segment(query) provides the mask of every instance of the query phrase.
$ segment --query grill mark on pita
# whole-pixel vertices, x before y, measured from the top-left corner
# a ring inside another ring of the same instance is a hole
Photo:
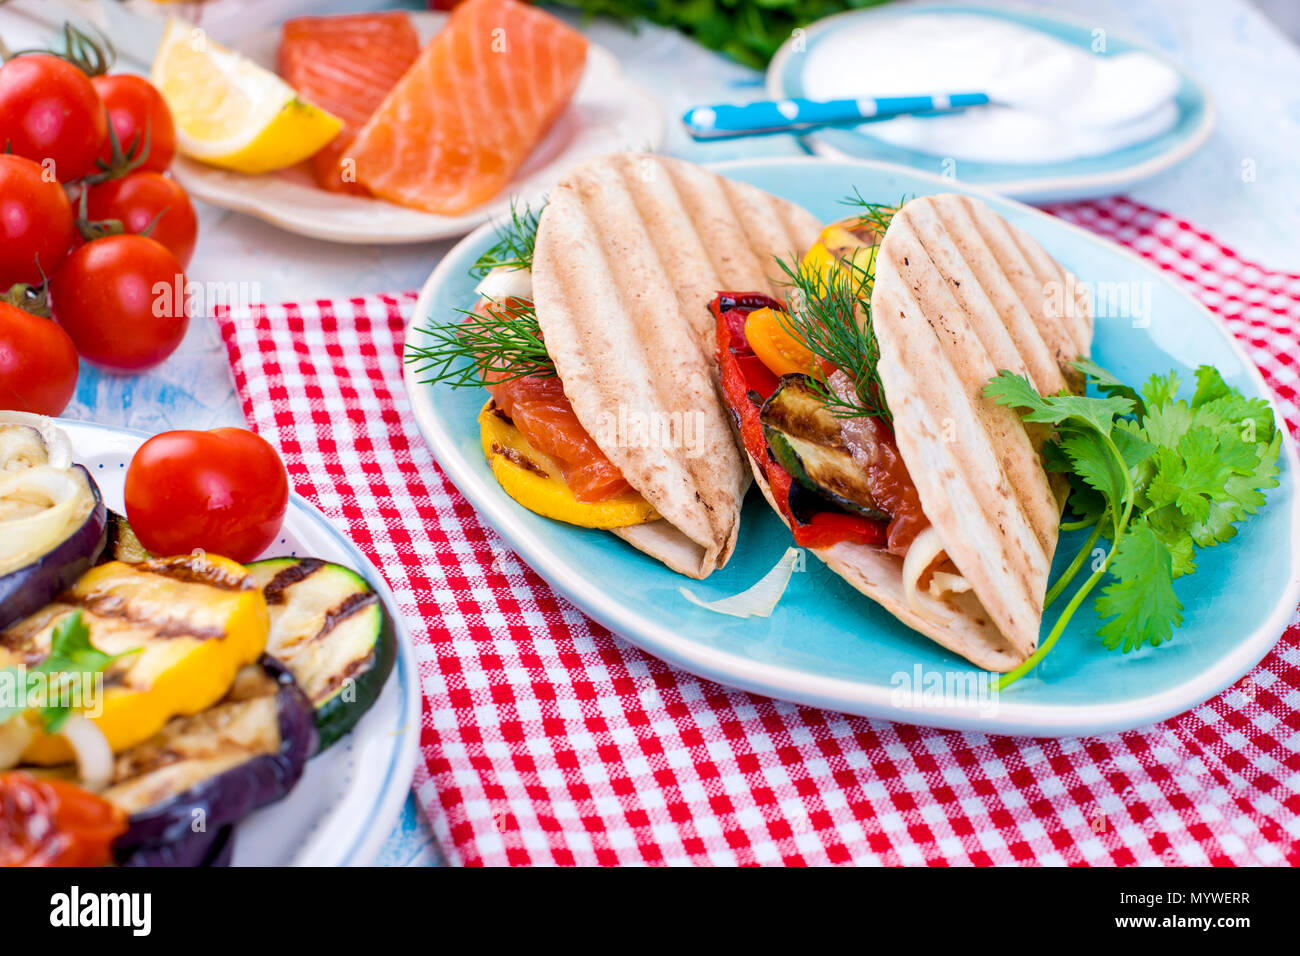
[[[971,258],[982,253],[1002,265],[987,232],[976,221],[968,203],[959,206],[963,219],[950,225],[939,220],[939,230],[950,238],[952,248],[969,278],[965,288],[954,282],[956,299],[970,312],[978,305],[980,296],[994,312],[993,319],[998,322],[1019,362],[1019,368],[999,359],[993,360],[998,367],[1009,367],[1013,372],[1026,373],[1042,394],[1054,393],[1064,385],[1055,357],[1056,350],[1044,335],[1039,323],[1034,319],[1036,304],[1026,300],[1021,290],[1003,278],[1003,271],[985,274],[984,279],[973,266]],[[998,303],[1011,298],[1012,310],[1019,305],[1020,309],[1010,322]],[[966,246],[963,239],[976,247]]]
[[[734,204],[717,175],[662,156],[617,155],[594,160],[575,169],[554,189],[539,231],[534,281],[540,323],[580,421],[595,435],[597,417],[613,397],[646,412],[702,414],[691,449],[603,449],[639,493],[683,536],[702,548],[699,575],[711,572],[733,549],[739,527],[739,501],[750,475],[725,408],[713,354],[713,323],[706,304],[720,288],[735,287],[738,276],[756,276],[751,267],[770,257],[745,226],[766,204],[775,203],[793,218],[799,211],[757,191],[742,190]],[[687,548],[681,543],[646,542],[645,532],[628,532],[619,536],[639,539],[651,553],[679,567]],[[752,252],[728,257],[725,237],[741,237]],[[742,219],[730,224],[716,215],[726,201]],[[594,311],[609,319],[598,324],[584,320]],[[696,343],[696,352],[688,355],[683,338]],[[819,227],[809,214],[805,230]]]
[[[1014,251],[1034,283],[1028,287],[1013,282],[1013,289],[1027,308],[1056,363],[1063,381],[1073,388],[1082,385],[1081,375],[1059,359],[1065,353],[1086,354],[1091,335],[1090,322],[1084,320],[1085,332],[1081,329],[1082,339],[1076,335],[1066,315],[1048,315],[1046,287],[1049,282],[1059,283],[1063,294],[1069,274],[1029,236],[989,210],[981,209],[971,216],[976,226],[985,236],[997,236],[1003,238],[1003,244],[988,242],[1001,268],[1012,276],[1025,273],[1008,270],[1007,258],[998,255],[998,248],[1009,248]],[[1087,311],[1076,300],[1073,304],[1076,315],[1087,316]],[[965,202],[967,209],[975,209],[970,199]]]
[[[983,401],[973,403],[974,418],[983,432],[982,437],[991,453],[989,458],[998,474],[997,487],[1015,504],[1017,515],[1033,532],[1042,556],[1048,560],[1055,541],[1059,514],[1047,490],[1046,481],[1036,457],[999,454],[997,450],[1012,447],[1018,441],[1027,441],[1023,427],[1015,413]],[[997,372],[999,364],[989,355],[978,323],[972,320],[970,307],[954,294],[946,280],[937,292],[948,300],[931,301],[927,304],[941,313],[927,316],[933,325],[936,319],[943,323],[947,335],[935,334],[939,351],[965,392],[977,395],[985,382]],[[947,271],[940,266],[935,247],[928,244],[929,238],[909,220],[903,224],[913,227],[909,234],[897,238],[914,240],[905,248],[917,250],[918,261],[899,274],[904,276],[928,273],[946,279]],[[983,357],[983,368],[963,374],[962,368],[969,368],[975,355]],[[1013,371],[1023,370],[1024,362],[1011,339],[1011,349],[1016,352]],[[916,314],[924,314],[919,302],[909,294],[908,308]],[[942,251],[956,251],[959,261],[968,266],[955,244]],[[965,361],[954,361],[954,356],[965,352]],[[941,221],[938,230],[941,237],[946,231]],[[971,436],[964,441],[978,441],[979,437]],[[991,519],[998,516],[986,508]],[[944,312],[955,313],[945,318]]]
[[[985,367],[971,375],[959,375],[965,388],[978,395],[987,379],[1005,366],[1015,372],[1027,371],[1023,344],[997,307],[996,296],[989,294],[982,298],[971,294],[971,287],[985,288],[978,273],[951,231],[970,232],[966,223],[949,224],[938,216],[924,227],[914,226],[911,234],[925,259],[914,267],[944,278],[950,301],[943,306],[954,306],[966,318],[962,335],[974,340],[969,352],[982,351]],[[1001,474],[1000,487],[1005,487],[1038,540],[1039,547],[1048,561],[1056,543],[1059,508],[1035,456],[1008,454],[1005,450],[1025,439],[1027,433],[1019,417],[989,403],[979,401],[974,405],[990,448],[1005,451],[994,456]],[[953,290],[951,271],[940,266],[940,260],[955,256],[955,265],[970,273],[966,294]],[[1054,375],[1048,391],[1055,392],[1064,384],[1041,338],[1030,339],[1030,348],[1036,342],[1043,353],[1041,369]],[[951,363],[956,343],[940,336],[946,359]],[[1033,329],[1035,325],[1027,309],[1023,320]],[[1028,438],[1035,454],[1041,450],[1041,445]],[[955,325],[959,320],[954,316],[948,322]]]
[[[725,279],[712,258],[711,245],[697,220],[701,212],[702,202],[697,189],[689,196],[682,180],[694,167],[674,164],[658,164],[661,175],[650,179],[633,179],[622,184],[642,221],[660,220],[666,204],[677,207],[703,253],[708,275],[698,277],[702,285],[723,287]],[[670,280],[686,330],[700,348],[710,395],[694,394],[686,410],[710,402],[720,409],[719,374],[712,356],[712,338],[703,332],[702,320],[693,320],[698,290],[693,290],[678,278],[676,282]],[[713,540],[728,540],[740,518],[717,511],[701,497],[697,485],[690,489],[696,502],[703,507],[703,517]],[[664,273],[669,274],[669,268],[658,242],[672,241],[672,235],[650,231],[650,241]],[[706,481],[714,481],[717,476],[710,462],[686,463],[686,471],[707,474]],[[661,376],[658,391],[681,388],[675,376]],[[667,196],[656,192],[652,185],[662,181],[667,187]],[[737,232],[745,233],[739,221],[734,221]],[[664,398],[664,406],[672,407],[671,398]],[[728,439],[735,447],[735,440],[728,428]],[[700,315],[711,317],[706,308]],[[652,188],[641,190],[637,183]],[[703,203],[715,197],[710,195]]]
[[[969,202],[962,205],[967,213],[972,231],[977,234],[1001,273],[1006,276],[1008,289],[1024,309],[1037,340],[1041,344],[1043,364],[1026,363],[1030,379],[1043,394],[1056,392],[1067,384],[1058,359],[1062,336],[1059,326],[1047,313],[1046,284],[1052,281],[1063,281],[1063,277],[1046,274],[1036,268],[1032,257],[1014,228],[986,210],[975,209]]]
[[[925,332],[916,329],[917,335],[929,335],[924,341],[898,342],[894,378],[904,378],[889,393],[892,406],[897,395],[903,398],[912,423],[925,426],[920,435],[938,436],[943,433],[942,421],[949,419],[955,423],[964,460],[953,463],[927,462],[930,468],[914,469],[914,462],[907,463],[917,476],[932,482],[937,474],[944,495],[944,505],[963,517],[960,523],[968,530],[997,527],[1007,512],[1020,519],[1012,526],[1018,531],[1029,531],[1008,545],[1029,558],[1029,547],[1038,546],[1040,563],[1046,563],[1041,545],[1017,495],[989,496],[981,493],[985,473],[994,471],[1000,484],[1007,480],[976,405],[964,402],[965,389],[939,334],[929,325]],[[1031,606],[1037,601],[1026,575],[1014,572],[1005,562],[1007,548],[970,547],[971,541],[950,541],[940,525],[945,523],[923,494],[922,503],[962,574],[974,579],[972,561],[986,562],[999,554],[1003,560],[1002,577],[1018,589],[1018,603]],[[915,316],[922,311],[902,282],[895,293],[904,299],[905,312]],[[911,370],[928,366],[927,358],[937,359],[938,367],[928,369],[925,384],[918,383]],[[971,515],[982,515],[982,522],[971,523]],[[1010,619],[998,622],[1006,627]]]
[[[631,157],[619,157],[618,174],[603,175],[604,182],[576,175],[569,184],[576,201],[568,206],[578,218],[574,223],[566,223],[566,233],[562,240],[568,255],[587,255],[582,272],[559,269],[546,273],[559,285],[557,299],[568,304],[584,297],[577,283],[599,282],[598,294],[612,297],[615,314],[635,315],[638,303],[627,299],[637,291],[619,278],[622,270],[616,250],[632,242],[644,249],[650,237],[626,235],[594,206],[596,195],[623,200],[642,217],[626,184],[625,164]],[[631,385],[646,389],[645,395],[623,395],[623,399],[639,407],[665,408],[661,394],[666,383],[656,383],[646,351],[647,343],[634,334],[615,341],[613,324],[572,323],[578,359],[589,354],[620,354],[631,360],[631,383],[618,377],[624,368],[583,361],[571,366],[563,348],[552,351],[561,379],[574,388],[574,409],[582,421],[585,393],[610,394]],[[660,513],[692,539],[706,538],[707,523],[675,506],[672,487],[689,488],[693,482],[680,463],[670,457],[659,487],[648,485],[640,478],[665,462],[652,462],[651,448],[601,447],[638,492]],[[562,338],[548,331],[549,310],[539,306],[539,320],[549,341],[559,344]],[[544,222],[543,229],[556,229],[553,209]],[[653,263],[641,262],[663,271],[652,244]],[[582,422],[595,437],[596,433],[587,421]],[[603,382],[605,373],[616,377]]]

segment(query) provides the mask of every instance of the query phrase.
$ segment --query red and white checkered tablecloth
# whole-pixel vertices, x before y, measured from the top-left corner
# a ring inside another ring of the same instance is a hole
[[[401,381],[400,341],[416,296],[405,294],[251,309],[218,317],[247,420],[282,451],[295,487],[346,531],[384,572],[413,631],[425,704],[415,791],[449,860],[471,864],[755,863],[1054,864],[1300,863],[1300,618],[1256,671],[1212,701],[1146,730],[1088,739],[1037,740],[945,731],[846,716],[737,692],[676,670],[617,640],[566,603],[510,553],[442,474],[417,430]],[[1183,279],[1243,342],[1276,393],[1293,434],[1300,427],[1300,276],[1269,272],[1243,260],[1191,224],[1123,198],[1052,208],[1059,215],[1117,240]]]

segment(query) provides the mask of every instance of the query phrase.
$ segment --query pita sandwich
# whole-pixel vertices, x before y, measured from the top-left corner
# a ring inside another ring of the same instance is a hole
[[[852,319],[876,352],[874,390],[891,420],[845,417],[808,405],[808,375],[786,375],[758,411],[734,383],[728,390],[729,405],[737,410],[756,480],[771,505],[829,568],[915,630],[985,669],[1008,672],[1037,648],[1046,585],[1065,497],[1064,484],[1048,476],[1039,453],[1047,434],[983,395],[984,386],[1002,369],[1025,375],[1041,394],[1083,390],[1081,376],[1070,364],[1088,353],[1093,330],[1088,301],[1072,278],[1036,241],[973,198],[948,194],[911,200],[892,213],[882,236],[861,221],[874,270],[868,309],[851,307]],[[853,465],[869,474],[902,475],[912,490],[871,501],[855,491]],[[734,340],[722,359],[723,377],[745,343]],[[809,512],[814,511],[837,501],[848,506],[828,519]],[[919,515],[906,530],[899,514],[918,505]],[[831,372],[822,394],[844,395]],[[904,467],[881,471],[894,454]],[[893,514],[879,504],[882,499],[899,503]],[[800,434],[781,446],[787,426]],[[754,442],[756,421],[767,445]],[[786,426],[786,419],[802,414],[801,425]],[[877,540],[871,541],[871,514],[875,517]],[[840,482],[836,464],[850,472]]]
[[[495,477],[516,501],[545,516],[612,532],[681,574],[702,579],[726,563],[734,548],[750,473],[721,394],[708,306],[718,288],[741,287],[776,291],[780,273],[775,260],[797,255],[815,239],[821,224],[807,211],[746,184],[733,182],[691,164],[658,156],[628,153],[600,157],[574,168],[552,191],[539,215],[524,214],[485,263],[475,317],[433,332],[434,345],[414,355],[440,380],[487,385],[493,397],[480,416],[483,450]],[[454,360],[470,355],[482,380],[455,379]]]

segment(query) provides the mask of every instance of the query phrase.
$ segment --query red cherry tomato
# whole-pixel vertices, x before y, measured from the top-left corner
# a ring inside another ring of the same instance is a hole
[[[80,247],[69,256],[50,282],[51,311],[86,359],[109,370],[131,372],[150,368],[162,362],[180,345],[188,325],[185,276],[175,256],[159,242],[146,237],[127,234],[99,238]]]
[[[185,192],[175,180],[155,172],[134,172],[122,178],[94,186],[90,189],[87,202],[87,215],[92,220],[119,220],[127,233],[142,234],[152,225],[148,235],[168,248],[176,257],[182,268],[188,267],[197,239],[197,221],[193,206]]]
[[[107,122],[103,106],[89,78],[79,69],[63,59],[45,54],[20,55],[0,66],[0,144],[7,144],[8,151],[48,166],[60,182],[67,182],[79,178],[92,171],[106,136]]]
[[[253,560],[275,541],[283,522],[289,495],[287,473],[275,449],[258,435],[241,428],[220,428],[209,431],[170,431],[152,437],[139,448],[128,467],[125,485],[125,501],[128,519],[144,547],[162,555],[187,553],[197,548],[241,562]]]
[[[42,167],[23,157],[0,154],[0,294],[16,283],[39,284],[44,276],[53,275],[71,248],[76,238],[73,212],[67,196],[57,181],[44,177]]]
[[[12,410],[54,416],[61,414],[74,394],[79,369],[76,348],[66,332],[53,320],[30,314],[10,304],[0,303],[0,409]]]
[[[15,771],[0,774],[0,867],[35,866],[102,866],[112,862],[112,842],[128,828],[127,813],[97,795],[72,784],[54,779],[38,779],[25,772]]]
[[[145,78],[130,74],[95,76],[91,81],[102,102],[121,149],[128,158],[138,158],[148,141],[148,153],[136,170],[166,171],[175,155],[175,129],[172,115],[160,92]],[[112,142],[107,136],[99,154],[100,161],[107,165],[112,159]]]

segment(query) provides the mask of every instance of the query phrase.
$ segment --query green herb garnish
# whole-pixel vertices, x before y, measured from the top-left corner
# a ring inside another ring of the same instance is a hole
[[[509,220],[497,227],[497,241],[478,258],[470,270],[471,275],[481,279],[495,268],[507,268],[515,270],[531,270],[540,215],[544,204],[534,211],[527,205],[520,206],[512,200]]]
[[[14,685],[23,684],[36,674],[44,677],[45,702],[32,703],[24,692],[20,699],[0,705],[0,725],[34,707],[38,710],[46,733],[58,733],[72,712],[71,706],[55,704],[51,700],[64,700],[69,696],[72,685],[85,677],[99,674],[115,661],[130,654],[137,653],[138,649],[114,655],[101,652],[90,643],[88,629],[79,610],[59,621],[51,633],[50,653],[41,663],[31,668],[7,667],[2,671]]]
[[[1139,392],[1088,360],[1074,363],[1095,385],[1102,396],[1040,395],[1026,378],[1003,370],[985,387],[984,394],[998,403],[1021,409],[1024,421],[1055,425],[1058,437],[1044,448],[1049,469],[1066,473],[1071,481],[1070,507],[1080,518],[1062,525],[1063,529],[1093,528],[1079,553],[1046,595],[1045,608],[1062,595],[1104,536],[1110,545],[1088,578],[1077,588],[1041,646],[1029,659],[997,681],[1001,690],[1034,668],[1050,651],[1074,613],[1093,589],[1105,582],[1094,604],[1104,622],[1098,633],[1107,649],[1127,651],[1168,641],[1182,621],[1182,605],[1173,588],[1173,580],[1194,572],[1197,549],[1226,541],[1237,534],[1235,525],[1265,504],[1264,490],[1276,486],[1281,435],[1267,401],[1246,398],[1225,383],[1215,368],[1202,365],[1196,372],[1197,387],[1191,401],[1180,399],[1178,375],[1151,376]]]
[[[823,271],[802,263],[795,267],[778,258],[778,263],[788,278],[790,289],[787,299],[787,312],[779,314],[782,327],[814,355],[842,370],[855,385],[855,400],[846,400],[832,389],[818,364],[810,378],[810,386],[837,417],[874,417],[892,421],[877,368],[880,352],[870,315],[869,290],[874,277],[872,268],[843,263],[844,267]]]
[[[515,296],[493,302],[482,311],[456,309],[457,321],[429,326],[420,330],[429,340],[429,344],[409,347],[404,361],[414,364],[423,384],[444,384],[454,387],[480,387],[531,376],[555,377],[556,369],[545,347],[533,302]],[[494,269],[531,270],[540,212],[512,203],[509,220],[497,228],[497,241],[479,257],[470,269],[471,276],[481,279]]]
[[[894,215],[908,201],[908,197],[902,196],[896,204],[889,204],[870,202],[855,188],[853,196],[841,200],[841,204],[849,206],[856,210],[858,220],[871,228],[878,241],[882,239]]]
[[[457,309],[464,321],[429,327],[420,331],[430,339],[430,344],[408,348],[406,361],[414,365],[424,384],[445,384],[455,388],[484,386],[530,376],[554,377],[557,373],[543,341],[535,310],[531,301],[511,297],[501,302],[493,302],[483,313]]]

